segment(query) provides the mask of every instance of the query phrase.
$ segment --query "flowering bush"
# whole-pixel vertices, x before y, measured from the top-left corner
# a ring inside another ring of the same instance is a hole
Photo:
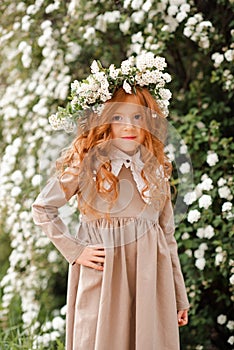
[[[233,61],[234,51],[234,32],[232,28],[234,4],[231,0],[216,0],[212,2],[185,0],[159,0],[89,1],[85,2],[36,0],[30,4],[19,0],[12,2],[3,0],[1,4],[0,45],[0,74],[1,78],[0,95],[0,145],[2,151],[0,173],[1,234],[0,238],[1,280],[1,318],[0,345],[7,349],[14,348],[13,342],[31,349],[62,348],[65,310],[66,264],[39,230],[34,225],[31,218],[31,205],[51,170],[51,165],[58,155],[59,149],[68,143],[68,137],[60,132],[52,132],[47,117],[54,113],[59,105],[65,105],[72,81],[87,76],[89,66],[94,59],[102,61],[107,68],[113,63],[117,68],[121,61],[144,50],[152,52],[156,55],[165,56],[172,79],[170,89],[173,93],[170,120],[184,141],[178,148],[168,146],[175,154],[174,159],[188,151],[192,160],[194,188],[190,188],[183,196],[184,204],[189,206],[186,216],[179,224],[176,231],[183,269],[191,305],[189,325],[181,330],[182,349],[232,349],[234,341],[232,334],[234,324],[231,307],[234,284],[233,250],[230,243],[233,238],[233,210],[232,201],[234,192],[232,155],[234,148],[231,132],[234,85]],[[177,170],[184,176],[192,176],[191,165],[185,160]],[[73,224],[71,218],[75,207],[71,204],[62,214],[73,231]],[[175,171],[174,182],[178,186]],[[17,334],[23,335],[20,340]]]

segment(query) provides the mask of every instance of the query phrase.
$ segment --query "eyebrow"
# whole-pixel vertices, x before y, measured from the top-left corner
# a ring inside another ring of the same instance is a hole
[[[132,113],[130,114],[132,115],[139,114],[143,114],[143,111],[141,110],[137,110]],[[123,114],[126,112],[124,111],[117,111],[119,110],[112,112],[112,114]]]

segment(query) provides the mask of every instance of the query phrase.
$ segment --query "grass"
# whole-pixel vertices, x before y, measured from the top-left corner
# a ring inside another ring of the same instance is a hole
[[[13,326],[6,329],[1,328],[0,331],[0,349],[9,350],[29,350],[33,349],[33,336],[27,333],[22,329],[22,325],[15,325],[17,326]],[[53,350],[65,350],[64,344],[59,340],[57,340],[55,344],[50,346],[46,349]],[[45,345],[38,345],[35,350],[45,350]]]

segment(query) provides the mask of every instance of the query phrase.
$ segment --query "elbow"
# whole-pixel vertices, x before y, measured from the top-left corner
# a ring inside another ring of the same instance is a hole
[[[50,220],[49,217],[46,207],[43,207],[35,203],[34,203],[31,208],[32,217],[34,222],[36,225],[40,225],[49,221]]]
[[[43,212],[42,207],[39,207],[37,204],[33,203],[32,207],[31,205],[31,210],[32,218],[35,224],[38,225],[40,224],[42,220],[40,220],[41,216]]]

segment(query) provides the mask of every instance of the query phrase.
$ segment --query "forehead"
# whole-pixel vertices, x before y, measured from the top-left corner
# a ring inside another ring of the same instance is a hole
[[[145,111],[146,107],[144,107],[138,104],[136,104],[125,102],[117,102],[119,103],[114,103],[111,109],[111,112],[114,113],[118,113],[122,115],[131,115],[137,113],[143,114]]]

